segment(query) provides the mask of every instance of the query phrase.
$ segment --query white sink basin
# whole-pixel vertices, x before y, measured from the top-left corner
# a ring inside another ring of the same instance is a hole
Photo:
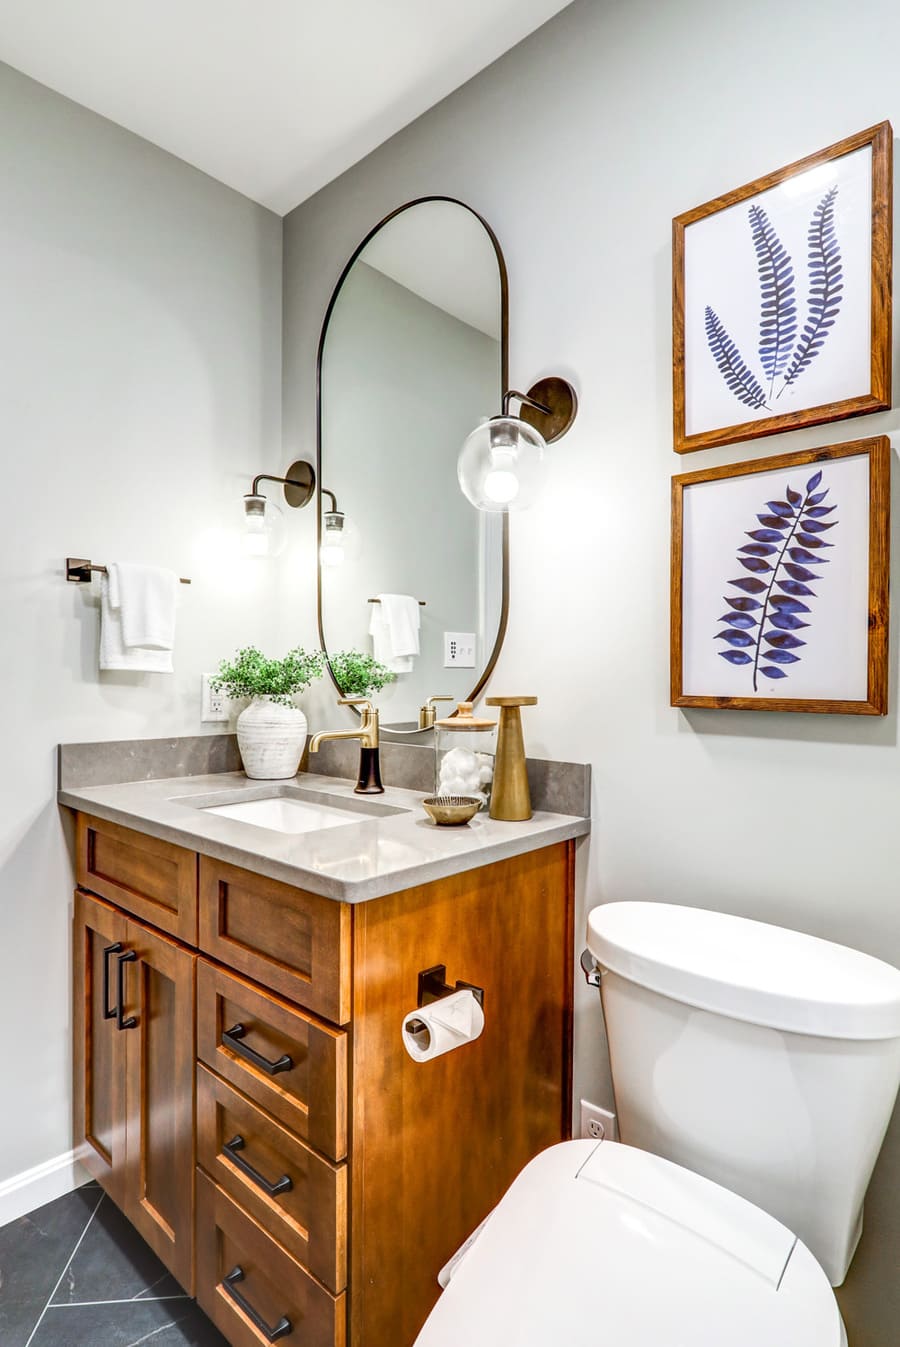
[[[243,792],[228,792],[221,804],[209,796],[180,801],[209,813],[286,834],[306,834],[341,826],[358,824],[368,819],[408,812],[361,796],[354,796],[346,799],[330,797],[323,793],[292,787],[283,788],[276,793],[259,796],[257,787],[250,796]]]
[[[269,798],[209,807],[204,812],[219,815],[285,833],[299,834],[361,822],[359,813],[289,798]]]

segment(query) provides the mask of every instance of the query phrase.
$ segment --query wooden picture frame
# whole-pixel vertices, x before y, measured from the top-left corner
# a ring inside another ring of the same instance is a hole
[[[887,120],[673,219],[673,388],[675,452],[684,453],[886,409],[891,406],[892,128]]]
[[[890,441],[883,436],[680,475],[672,478],[671,705],[678,707],[879,715],[888,712],[888,596],[890,497]]]

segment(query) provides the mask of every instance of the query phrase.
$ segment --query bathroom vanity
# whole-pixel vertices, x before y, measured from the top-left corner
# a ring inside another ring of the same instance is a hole
[[[280,1340],[316,1347],[409,1347],[438,1295],[437,1272],[535,1153],[570,1134],[573,841],[590,827],[587,818],[538,812],[529,823],[503,824],[480,818],[467,829],[437,829],[422,814],[414,791],[387,790],[380,815],[353,814],[350,823],[297,837],[212,812],[209,803],[274,793],[233,773],[62,791],[59,799],[77,812],[74,966],[76,1142],[80,1159],[235,1347]],[[415,1063],[400,1041],[403,1016],[417,1005],[418,974],[435,966],[485,992],[482,1037],[429,1062]],[[354,809],[350,782],[303,777],[307,795]]]

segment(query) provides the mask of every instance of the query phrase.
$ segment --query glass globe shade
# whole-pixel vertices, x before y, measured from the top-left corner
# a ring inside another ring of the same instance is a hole
[[[243,498],[244,516],[244,527],[241,542],[242,553],[246,558],[262,560],[277,556],[283,551],[286,540],[286,529],[284,517],[280,508],[265,496],[249,494]]]
[[[463,493],[476,508],[490,512],[504,512],[529,508],[540,495],[546,476],[546,444],[539,432],[518,417],[502,416],[483,421],[468,437],[461,448],[457,467],[459,483]]]

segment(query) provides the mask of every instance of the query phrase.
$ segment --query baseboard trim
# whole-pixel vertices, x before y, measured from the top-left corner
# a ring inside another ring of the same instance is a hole
[[[88,1180],[90,1176],[81,1166],[76,1159],[74,1151],[68,1151],[0,1183],[0,1227],[9,1223],[68,1193]]]

